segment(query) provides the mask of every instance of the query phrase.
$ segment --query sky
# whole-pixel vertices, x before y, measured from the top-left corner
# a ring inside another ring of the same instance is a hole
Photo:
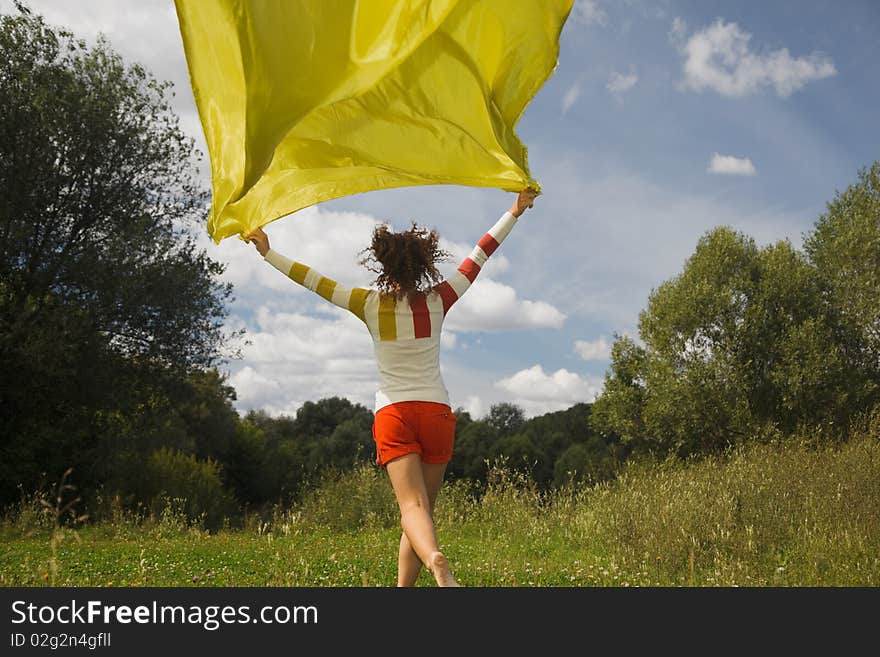
[[[880,136],[875,115],[880,104],[880,2],[874,0],[811,1],[577,0],[561,36],[559,66],[522,115],[516,131],[529,150],[529,168],[544,190],[445,321],[440,365],[453,405],[482,418],[495,403],[512,402],[532,416],[591,401],[601,392],[614,335],[638,336],[638,318],[654,288],[680,272],[700,237],[715,226],[726,225],[750,235],[761,245],[788,239],[796,248],[836,194],[857,180],[858,171],[880,157]],[[220,366],[237,393],[236,409],[291,415],[306,401],[337,395],[372,408],[378,377],[369,335],[361,321],[285,278],[240,239],[229,239],[216,246],[204,231],[199,242],[215,258],[228,264],[223,278],[235,286],[228,327],[247,330],[242,357]],[[347,285],[368,287],[374,276],[356,263],[378,222],[405,229],[411,220],[438,229],[453,258],[439,268],[447,276],[516,197],[504,191],[444,185],[375,191],[325,202],[267,226],[273,248]],[[29,0],[30,8],[92,42],[100,32],[127,62],[141,63],[160,79],[174,82],[173,106],[184,128],[207,153],[192,94],[173,2],[162,0]],[[12,11],[12,0],[0,0],[2,12]],[[211,173],[201,171],[208,187]]]

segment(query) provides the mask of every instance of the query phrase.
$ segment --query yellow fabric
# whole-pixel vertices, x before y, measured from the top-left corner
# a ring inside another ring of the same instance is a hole
[[[541,189],[529,172],[526,149],[513,130],[521,113],[556,67],[561,30],[574,0],[175,0],[190,76],[211,159],[213,202],[207,230],[215,241],[247,233],[278,218],[321,201],[375,189],[424,184],[458,184],[518,191],[528,185]]]

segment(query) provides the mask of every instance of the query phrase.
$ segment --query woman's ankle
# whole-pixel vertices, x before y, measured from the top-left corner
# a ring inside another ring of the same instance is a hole
[[[428,567],[435,579],[438,586],[445,587],[456,587],[460,586],[452,575],[449,563],[445,556],[442,552],[437,551],[430,554]]]

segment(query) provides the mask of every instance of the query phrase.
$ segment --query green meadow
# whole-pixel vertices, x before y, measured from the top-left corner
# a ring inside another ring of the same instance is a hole
[[[435,510],[440,541],[463,585],[478,586],[880,586],[880,443],[876,426],[842,443],[817,445],[804,439],[752,445],[698,460],[633,461],[612,482],[541,492],[524,476],[499,466],[492,469],[487,486],[481,491],[461,480],[445,485]],[[106,519],[60,524],[51,500],[35,496],[24,498],[3,520],[0,532],[0,586],[389,586],[395,583],[398,518],[391,488],[382,470],[366,464],[347,473],[328,477],[292,508],[275,508],[271,514],[247,516],[243,527],[207,532],[198,522],[186,521],[182,500],[169,499],[162,513],[139,516],[121,510],[108,500]],[[433,585],[425,571],[418,584]]]

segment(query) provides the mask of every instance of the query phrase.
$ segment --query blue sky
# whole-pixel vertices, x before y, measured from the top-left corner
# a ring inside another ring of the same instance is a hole
[[[526,110],[516,130],[529,149],[531,170],[545,191],[450,314],[441,359],[452,402],[480,416],[500,400],[519,403],[531,416],[591,399],[600,391],[613,333],[636,334],[638,315],[653,288],[680,271],[702,233],[721,223],[751,235],[761,244],[787,238],[796,246],[836,193],[856,180],[858,170],[880,157],[880,134],[876,119],[880,98],[880,3],[875,0],[737,2],[608,0],[578,1],[562,35],[559,67]],[[229,325],[249,329],[244,359],[224,366],[238,393],[238,409],[263,408],[273,414],[292,413],[305,401],[338,394],[371,407],[377,379],[370,338],[360,322],[288,281],[236,238],[216,246],[204,235],[204,248],[229,265],[225,277],[237,287]],[[379,191],[333,200],[274,223],[267,229],[275,249],[347,284],[368,285],[371,275],[355,264],[377,220],[403,229],[411,218],[438,228],[457,257],[443,266],[448,274],[512,201],[513,195],[496,190],[440,186]],[[204,150],[172,2],[130,0],[30,1],[32,8],[90,40],[101,31],[128,61],[138,61],[177,86],[175,105],[184,127]],[[0,0],[4,13],[12,2]]]

